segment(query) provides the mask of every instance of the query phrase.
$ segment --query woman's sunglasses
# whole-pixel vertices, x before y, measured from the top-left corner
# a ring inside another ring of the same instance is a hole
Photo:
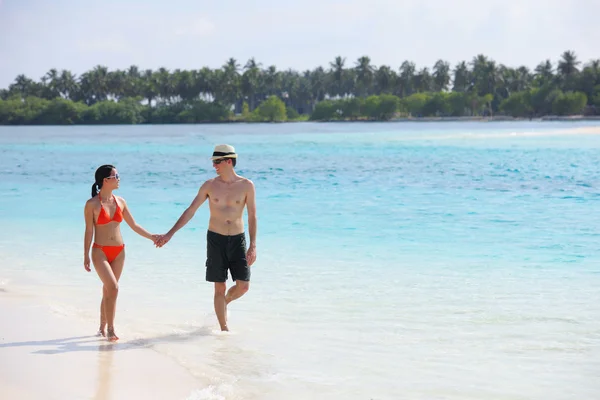
[[[105,179],[115,179],[119,180],[120,178],[118,173],[113,176],[110,176]]]

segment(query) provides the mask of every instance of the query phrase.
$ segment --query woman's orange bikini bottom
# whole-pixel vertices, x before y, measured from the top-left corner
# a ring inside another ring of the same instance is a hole
[[[94,248],[98,248],[102,250],[106,256],[109,263],[113,262],[116,258],[121,252],[124,248],[125,246],[124,244],[117,246],[102,246],[95,243],[94,242],[93,247]]]

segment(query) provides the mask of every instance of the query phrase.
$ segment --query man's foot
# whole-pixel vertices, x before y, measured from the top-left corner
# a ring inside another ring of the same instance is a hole
[[[227,324],[228,318],[228,308],[226,303],[225,308],[225,325],[223,326],[221,326],[221,331],[229,331]]]
[[[108,335],[107,337],[108,341],[112,341],[111,342],[119,340],[119,337],[117,337],[114,331],[114,328],[108,328]]]

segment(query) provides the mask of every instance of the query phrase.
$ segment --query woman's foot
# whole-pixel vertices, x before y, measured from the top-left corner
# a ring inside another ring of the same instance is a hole
[[[107,336],[108,341],[115,341],[119,340],[119,337],[117,337],[114,331],[114,328],[109,327],[107,331],[108,335]]]
[[[96,336],[100,336],[104,337],[106,336],[105,332],[104,327],[102,324],[96,334]]]

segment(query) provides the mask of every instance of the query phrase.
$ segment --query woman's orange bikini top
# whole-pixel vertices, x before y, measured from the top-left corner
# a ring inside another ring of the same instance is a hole
[[[115,199],[116,206],[116,210],[114,214],[112,220],[109,216],[107,212],[104,208],[101,202],[101,198],[100,197],[101,210],[97,220],[97,225],[101,225],[106,224],[113,221],[121,223],[123,219],[123,214],[116,199],[114,195],[113,196],[114,201]],[[99,193],[98,196],[100,196]]]

